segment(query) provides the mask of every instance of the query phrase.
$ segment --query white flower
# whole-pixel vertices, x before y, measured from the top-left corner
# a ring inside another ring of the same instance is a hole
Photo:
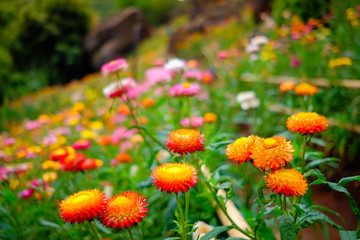
[[[183,60],[178,58],[174,58],[169,60],[168,61],[164,66],[165,69],[172,71],[177,72],[181,70],[185,69],[186,65],[186,62]]]
[[[240,105],[243,110],[247,110],[251,108],[256,108],[259,106],[260,102],[256,95],[254,91],[247,91],[245,92],[241,92],[236,96],[236,100]]]
[[[163,150],[163,149],[159,151],[156,155],[156,159],[162,163],[169,159],[171,156],[171,155],[167,150]]]
[[[197,228],[195,232],[194,232],[192,236],[193,240],[198,240],[198,237],[201,240],[202,235],[203,236],[210,231],[214,229],[214,227],[205,223],[205,222],[200,221],[195,224],[194,228]],[[215,240],[215,238],[211,238],[211,240]]]
[[[260,35],[253,37],[250,41],[250,45],[257,45],[259,46],[267,44],[269,41],[269,40],[266,36]]]
[[[250,44],[245,47],[245,51],[248,53],[251,53],[258,52],[260,49],[259,45],[251,44]]]

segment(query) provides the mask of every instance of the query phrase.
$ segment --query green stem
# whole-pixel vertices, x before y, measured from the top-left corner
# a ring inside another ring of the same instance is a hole
[[[301,154],[301,164],[300,162],[301,167],[301,171],[302,175],[304,173],[305,163],[305,157],[306,141],[307,135],[304,135],[302,136],[303,140],[302,138]]]
[[[98,232],[97,231],[93,224],[91,222],[87,221],[89,228],[96,240],[101,240],[102,238]]]
[[[286,205],[286,197],[285,195],[281,196],[280,194],[280,197],[281,207],[284,215],[286,216],[288,215]],[[282,200],[281,198],[282,196]]]
[[[127,230],[129,234],[131,240],[135,240],[134,239],[132,232],[130,228],[127,228]]]
[[[184,216],[180,201],[178,195],[179,194],[175,194],[177,204],[179,212],[180,218],[180,222],[181,220],[180,224],[182,229],[182,236],[181,236],[183,240],[186,240],[186,233],[185,229]]]
[[[243,234],[251,239],[256,239],[253,235],[245,231],[238,226],[232,219],[227,212],[224,204],[221,204],[219,199],[218,199],[216,190],[214,189],[208,181],[204,181],[205,185],[206,185],[213,196],[216,203],[219,208],[220,206],[220,208],[231,223],[234,228],[239,231]],[[198,170],[198,172],[201,177],[205,179],[205,178],[201,170],[201,167],[198,161],[194,161]]]
[[[163,144],[157,139],[148,132],[147,129],[143,128],[145,127],[139,126],[131,126],[130,129],[133,128],[134,128],[144,131],[150,138],[164,149],[167,150],[166,146]]]
[[[190,97],[186,97],[187,107],[188,116],[189,120],[189,126],[190,130],[192,128],[191,119],[191,104]]]
[[[188,233],[188,220],[189,204],[189,198],[190,194],[188,190],[186,193],[185,191],[185,223],[184,221],[185,225],[185,232]]]

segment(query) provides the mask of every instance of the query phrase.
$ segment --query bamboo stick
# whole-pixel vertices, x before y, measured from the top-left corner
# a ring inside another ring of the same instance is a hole
[[[280,84],[287,81],[291,81],[295,83],[296,84],[303,82],[300,78],[293,77],[289,76],[269,76],[264,79],[268,83],[276,84]],[[360,80],[348,79],[344,79],[336,83],[337,85],[345,87],[351,89],[360,89]],[[308,82],[316,86],[323,87],[328,87],[332,86],[329,80],[324,78],[315,78],[311,79],[307,79],[307,83]],[[255,76],[254,74],[242,74],[241,77],[243,81],[248,82],[254,82],[256,81]]]
[[[225,203],[226,209],[226,211],[231,218],[235,223],[239,227],[244,230],[248,229],[252,229],[250,227],[240,212],[231,200],[227,200]],[[216,212],[219,218],[223,225],[228,225],[228,226],[232,225],[220,207],[216,208]],[[228,231],[227,232],[230,237],[237,237],[246,239],[250,239],[248,237],[239,231],[235,229],[232,229]],[[210,180],[210,172],[208,168],[204,165],[202,165],[201,170],[206,178]],[[218,195],[223,195],[221,196],[226,197],[226,194],[224,190],[220,189],[219,191],[218,189]]]

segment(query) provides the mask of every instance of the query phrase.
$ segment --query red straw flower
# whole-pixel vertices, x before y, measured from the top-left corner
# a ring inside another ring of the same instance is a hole
[[[184,163],[166,163],[159,166],[154,169],[151,176],[153,179],[154,184],[153,185],[157,186],[157,190],[161,188],[161,191],[166,191],[170,193],[174,192],[176,194],[180,191],[184,193],[188,191],[190,187],[194,187],[197,182],[197,173],[196,169],[192,166],[188,164]]]
[[[166,145],[169,150],[175,153],[179,153],[182,157],[185,152],[185,154],[189,153],[193,153],[196,151],[205,151],[203,143],[204,140],[203,135],[201,135],[199,130],[189,129],[179,129],[171,132],[168,136],[168,140],[166,141]]]
[[[128,191],[117,195],[109,199],[108,203],[106,205],[106,209],[104,214],[102,217],[102,223],[106,226],[112,228],[128,228],[132,226],[137,223],[142,222],[143,218],[147,216],[146,212],[150,211],[145,207],[149,204],[144,202],[147,200],[144,196],[142,199],[142,194],[138,194],[134,191]]]
[[[104,211],[107,200],[104,193],[97,189],[91,190],[80,191],[68,197],[59,204],[60,214],[61,218],[65,219],[65,222],[70,222],[71,224],[78,223],[84,223],[84,221],[91,221],[96,218],[99,218]]]

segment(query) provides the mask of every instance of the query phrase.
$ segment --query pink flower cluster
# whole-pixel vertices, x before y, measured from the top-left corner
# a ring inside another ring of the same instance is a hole
[[[127,62],[125,59],[121,58],[119,58],[104,64],[101,68],[101,73],[106,76],[107,75],[110,73],[115,72],[120,70],[124,70],[128,68],[129,67]]]
[[[193,96],[198,94],[201,90],[200,86],[197,84],[193,83],[189,83],[185,82],[187,83],[182,83],[174,85],[169,91],[169,95],[173,97],[176,96],[176,97],[189,96]]]

